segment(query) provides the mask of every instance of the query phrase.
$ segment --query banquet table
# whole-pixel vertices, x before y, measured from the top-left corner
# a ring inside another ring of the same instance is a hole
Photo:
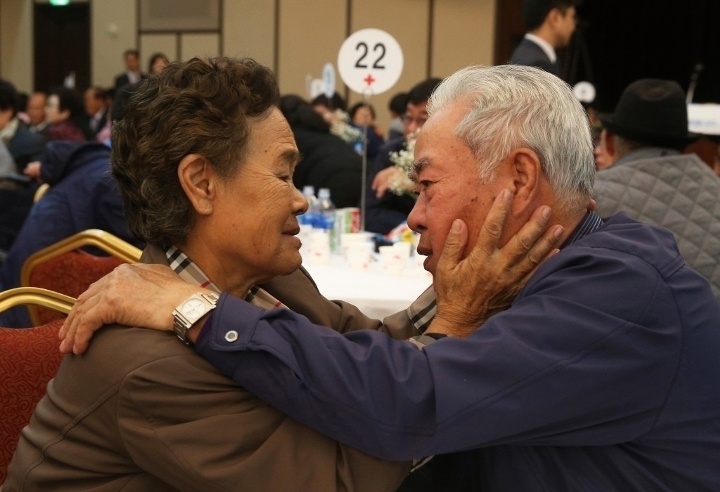
[[[303,265],[313,277],[321,293],[328,299],[346,301],[356,306],[367,316],[379,319],[407,308],[420,294],[432,284],[432,275],[423,269],[421,260],[425,257],[411,256],[401,273],[391,273],[384,270],[375,255],[366,269],[351,268],[344,260],[342,256],[333,254],[328,263],[323,264],[304,261]]]

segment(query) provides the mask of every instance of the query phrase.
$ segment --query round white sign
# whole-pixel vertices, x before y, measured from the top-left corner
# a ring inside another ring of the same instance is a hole
[[[403,67],[403,54],[399,43],[387,32],[373,28],[367,28],[355,32],[346,39],[341,46],[338,55],[338,70],[343,81],[351,90],[364,95],[373,95],[383,93],[392,87],[400,77]]]
[[[590,82],[584,81],[580,81],[573,86],[573,91],[575,95],[580,102],[587,103],[591,103],[595,100],[596,92],[595,88]]]

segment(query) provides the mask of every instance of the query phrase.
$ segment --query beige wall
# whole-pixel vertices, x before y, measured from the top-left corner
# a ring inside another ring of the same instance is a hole
[[[295,93],[307,97],[307,77],[320,78],[324,64],[330,62],[335,65],[339,48],[346,35],[347,2],[338,0],[317,0],[310,2],[303,0],[279,0],[279,11],[278,55],[275,61],[280,86],[282,93]]]
[[[276,14],[274,1],[264,0],[224,0],[223,9],[224,16],[223,21],[223,54],[230,56],[244,57],[249,56],[266,65],[275,68],[275,24]]]
[[[91,24],[91,65],[92,69],[91,78],[91,84],[103,87],[111,87],[114,82],[114,77],[124,69],[123,52],[129,48],[137,48],[137,17],[136,4],[135,0],[90,0]]]
[[[338,51],[344,39],[355,30],[372,27],[387,31],[397,39],[404,53],[404,69],[398,83],[386,93],[374,96],[370,102],[376,107],[381,128],[387,125],[387,102],[394,92],[408,89],[415,83],[429,76],[444,77],[463,65],[492,63],[495,10],[495,0],[277,0],[221,0],[222,23],[220,33],[138,33],[138,0],[89,0],[91,7],[91,76],[93,85],[112,86],[114,76],[124,69],[122,54],[126,48],[137,47],[141,52],[141,67],[146,68],[148,58],[153,52],[162,51],[171,59],[218,54],[252,57],[276,70],[282,92],[307,95],[307,78],[321,78],[323,65],[328,62],[336,64]],[[32,91],[32,0],[0,0],[0,76],[13,80],[22,91]],[[348,100],[351,104],[361,97],[351,93]],[[338,77],[338,90],[342,95],[346,92]]]
[[[32,87],[32,57],[33,49],[31,31],[33,12],[33,5],[27,0],[0,0],[0,77],[11,80],[16,86],[25,91],[29,91]]]

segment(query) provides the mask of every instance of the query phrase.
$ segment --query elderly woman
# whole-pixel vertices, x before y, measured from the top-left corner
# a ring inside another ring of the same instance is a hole
[[[46,107],[46,119],[48,123],[46,134],[46,141],[60,140],[69,141],[79,141],[94,140],[94,135],[90,129],[84,106],[83,96],[74,90],[63,87],[52,89],[48,96]]]
[[[395,490],[408,470],[408,464],[378,460],[339,444],[297,423],[232,383],[171,334],[112,325],[100,333],[86,355],[66,357],[20,440],[3,490],[231,490]],[[271,292],[291,301],[301,294],[315,307],[307,314],[319,322],[345,329],[352,328],[353,311],[323,300],[300,267],[297,215],[305,211],[307,203],[291,182],[299,156],[290,128],[277,107],[278,91],[272,72],[252,61],[223,58],[171,64],[163,73],[142,83],[128,104],[125,117],[114,125],[112,165],[132,231],[148,244],[141,261],[171,266],[187,283],[228,292],[269,308],[281,305]],[[176,312],[176,328],[180,336],[197,317],[214,308],[218,295],[194,295]],[[257,285],[277,275],[287,275],[279,282]],[[358,314],[358,327],[373,325]]]

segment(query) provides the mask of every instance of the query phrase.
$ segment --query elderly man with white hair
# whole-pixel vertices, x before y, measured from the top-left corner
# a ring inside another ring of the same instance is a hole
[[[475,482],[459,484],[456,489],[517,491],[540,490],[720,490],[720,306],[706,281],[685,263],[670,232],[617,215],[604,220],[586,207],[593,189],[594,167],[591,137],[584,110],[563,81],[535,68],[514,66],[464,68],[443,81],[430,100],[429,117],[415,147],[415,177],[418,199],[407,223],[422,235],[417,252],[427,255],[424,267],[435,274],[436,316],[426,329],[421,348],[370,329],[343,335],[313,324],[286,310],[265,311],[225,294],[212,314],[189,330],[197,352],[244,387],[296,419],[333,438],[383,458],[399,460],[452,452],[448,469],[476,474]],[[483,265],[471,254],[451,269],[445,262],[467,256],[495,200],[509,205],[504,230],[496,230],[502,248],[537,210],[551,211],[562,235],[560,250],[540,265],[521,289],[509,289],[512,305],[499,311],[486,299],[487,283],[481,272],[499,260],[491,254]],[[189,294],[168,278],[158,283],[108,281],[97,286],[68,326],[71,336],[80,327],[80,351],[89,327],[111,319],[145,319],[144,326],[170,329],[172,309]],[[432,302],[426,311],[413,306],[418,324],[432,319]],[[152,310],[133,301],[135,294],[152,300]],[[444,245],[449,232],[469,239]]]

